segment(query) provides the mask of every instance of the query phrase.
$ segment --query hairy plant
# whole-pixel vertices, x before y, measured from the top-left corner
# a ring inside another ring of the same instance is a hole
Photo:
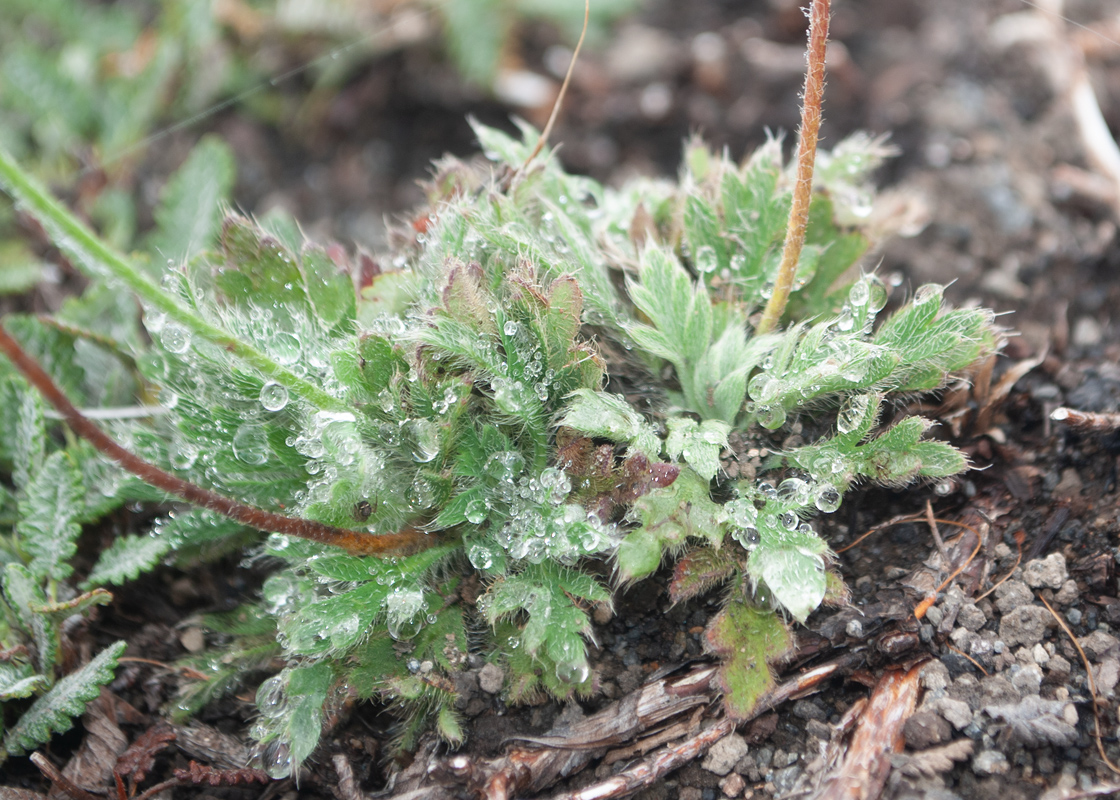
[[[152,342],[127,351],[148,392],[158,392],[164,415],[114,422],[113,434],[148,463],[137,465],[103,443],[102,451],[165,490],[207,506],[167,520],[153,536],[124,538],[104,552],[93,576],[125,577],[174,552],[185,541],[230,537],[246,529],[213,513],[249,510],[237,519],[273,531],[255,552],[275,567],[257,602],[211,624],[218,650],[195,659],[220,677],[184,694],[176,713],[188,713],[280,659],[285,667],[259,684],[255,726],[262,766],[275,776],[295,774],[337,709],[356,699],[381,698],[403,705],[400,743],[407,748],[429,724],[451,743],[462,740],[454,678],[474,655],[505,664],[509,700],[592,691],[590,607],[612,602],[597,563],[610,558],[620,583],[639,580],[673,558],[672,599],[679,602],[723,586],[724,605],[706,630],[730,714],[743,716],[773,682],[767,664],[790,647],[789,620],[803,621],[824,601],[843,602],[845,591],[811,519],[837,510],[847,492],[862,481],[895,486],[961,472],[965,456],[946,443],[924,438],[932,421],[897,413],[891,398],[935,390],[998,347],[999,336],[986,309],[947,309],[939,286],[925,286],[887,316],[889,290],[874,274],[851,274],[868,243],[859,226],[872,199],[867,177],[886,153],[881,142],[857,135],[820,157],[813,195],[801,170],[801,193],[775,139],[739,164],[692,142],[678,182],[635,182],[615,191],[563,171],[551,154],[529,161],[537,135],[526,127],[521,140],[475,125],[489,164],[444,160],[428,185],[428,200],[381,263],[310,244],[291,220],[227,217],[209,246],[150,275],[107,247],[0,153],[0,183],[74,261],[99,281],[136,292]],[[780,282],[791,287],[786,326],[759,333],[759,313]],[[750,481],[726,473],[732,441],[769,455]],[[805,243],[797,255],[782,257],[791,206],[804,209]],[[75,430],[88,423],[62,401],[57,406]],[[794,446],[782,429],[801,424],[803,444]],[[58,392],[25,370],[50,398]],[[618,355],[605,362],[596,340]]]

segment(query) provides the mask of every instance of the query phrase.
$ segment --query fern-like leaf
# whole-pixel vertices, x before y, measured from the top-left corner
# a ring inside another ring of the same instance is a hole
[[[42,467],[33,477],[19,506],[21,519],[15,528],[22,547],[32,558],[29,567],[33,575],[58,580],[66,579],[73,571],[68,561],[76,549],[76,541],[81,529],[75,518],[84,510],[82,477],[69,453],[58,450],[46,459]]]
[[[10,755],[19,755],[50,739],[52,735],[68,730],[73,725],[73,719],[84,712],[86,704],[98,696],[101,688],[112,680],[118,659],[126,647],[126,642],[118,641],[101,652],[79,670],[63,678],[50,690],[34,703],[8,732],[4,740],[4,751]]]

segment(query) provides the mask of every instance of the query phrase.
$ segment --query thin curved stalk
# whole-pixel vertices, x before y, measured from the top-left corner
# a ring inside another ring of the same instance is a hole
[[[27,354],[15,339],[0,324],[0,349],[27,379],[62,416],[74,432],[91,443],[98,451],[148,484],[191,503],[211,510],[258,530],[281,533],[341,548],[354,555],[391,555],[424,548],[437,542],[437,537],[424,534],[410,527],[393,534],[377,535],[337,528],[317,521],[287,517],[235,501],[173,475],[142,459],[116,442],[82,414],[68,399],[33,357]]]
[[[829,24],[830,0],[812,0],[809,31],[808,63],[803,100],[795,182],[782,257],[772,294],[756,330],[758,334],[768,333],[775,328],[786,308],[806,235],[811,198],[813,172],[819,134],[825,77],[825,59]]]
[[[68,254],[81,269],[92,277],[111,277],[123,282],[144,301],[203,339],[230,352],[269,378],[321,409],[340,411],[350,410],[343,402],[278,364],[260,351],[186,308],[156,284],[126,258],[109,247],[32,177],[26,173],[4,148],[0,147],[0,187],[10,194],[19,206],[42,224],[55,245]]]

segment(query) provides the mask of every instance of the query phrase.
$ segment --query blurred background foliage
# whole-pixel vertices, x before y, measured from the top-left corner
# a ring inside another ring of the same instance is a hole
[[[198,124],[229,106],[270,127],[311,129],[342,86],[369,62],[408,48],[434,49],[453,64],[464,83],[486,94],[501,96],[518,76],[516,48],[523,26],[532,20],[553,23],[559,34],[574,43],[583,20],[583,4],[577,0],[179,0],[98,3],[87,0],[8,0],[0,5],[0,142],[95,226],[110,243],[124,251],[154,247],[140,235],[151,226],[156,196],[144,196],[137,179],[151,150],[170,133]],[[0,295],[26,292],[45,277],[59,279],[14,232],[16,220],[8,201],[0,201]],[[603,40],[607,23],[635,9],[638,0],[601,0],[592,6],[590,41]]]

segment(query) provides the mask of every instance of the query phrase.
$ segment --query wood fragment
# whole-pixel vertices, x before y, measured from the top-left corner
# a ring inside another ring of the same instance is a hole
[[[1049,419],[1055,421],[1062,422],[1079,431],[1109,433],[1120,429],[1120,413],[1114,412],[1088,412],[1080,411],[1066,407],[1059,407],[1050,412]]]
[[[352,767],[347,756],[341,752],[332,756],[332,763],[339,779],[338,788],[342,800],[362,800],[362,793],[358,787]]]
[[[682,673],[674,673],[641,687],[597,713],[540,737],[510,739],[533,747],[515,746],[503,756],[481,760],[459,755],[440,760],[422,747],[413,765],[394,778],[392,800],[449,800],[470,797],[498,800],[535,794],[551,788],[559,778],[572,775],[607,753],[615,745],[632,742],[666,722],[686,712],[694,714],[716,703],[717,695],[713,680],[719,669],[713,665],[701,665]],[[607,780],[569,795],[559,795],[554,800],[604,800],[624,796],[652,784],[704,753],[710,746],[735,730],[737,723],[721,717],[694,734],[664,746],[634,766]],[[858,653],[848,653],[832,661],[809,670],[782,683],[760,700],[746,722],[766,713],[785,702],[817,691],[832,677],[850,672],[864,657]],[[695,719],[681,724],[696,725]]]
[[[811,796],[812,800],[876,800],[881,792],[891,769],[890,755],[904,749],[903,728],[906,721],[914,712],[920,691],[919,674],[922,664],[917,664],[905,670],[889,670],[881,677],[860,717],[837,769],[828,771],[819,787]]]
[[[33,752],[30,757],[31,761],[52,784],[52,790],[56,788],[74,800],[101,800],[88,791],[69,780],[46,756],[39,752]]]

